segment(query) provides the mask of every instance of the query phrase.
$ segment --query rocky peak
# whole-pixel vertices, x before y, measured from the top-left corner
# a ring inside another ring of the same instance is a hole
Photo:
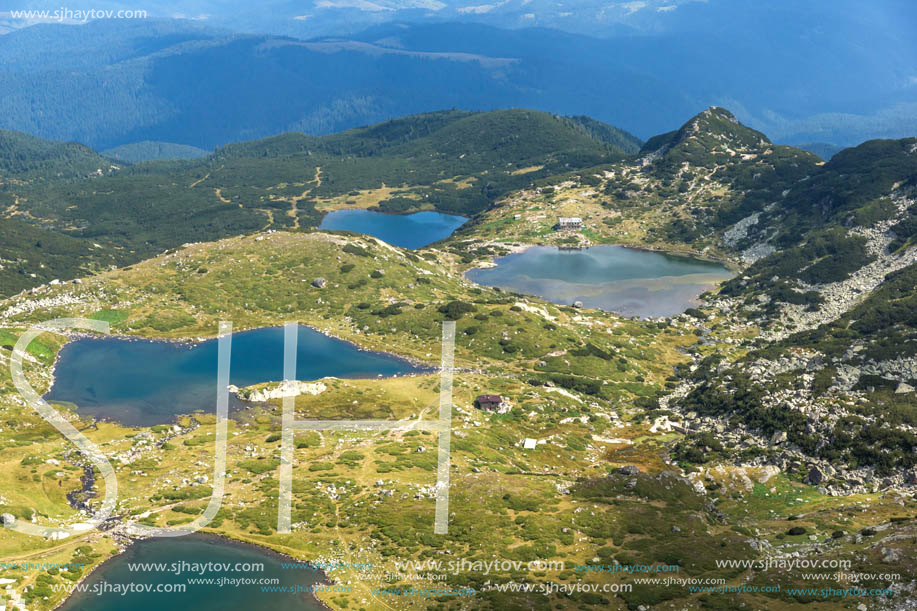
[[[772,145],[764,134],[742,125],[732,113],[725,109],[717,107],[711,107],[694,116],[677,130],[649,139],[641,151],[642,154],[660,156],[689,162],[693,165],[707,166],[717,162],[717,156],[721,162],[740,154],[761,153]]]

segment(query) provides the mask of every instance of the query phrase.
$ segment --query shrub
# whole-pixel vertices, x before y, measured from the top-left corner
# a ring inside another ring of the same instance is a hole
[[[343,252],[354,255],[364,257],[372,257],[371,253],[366,249],[362,247],[351,244],[348,244],[343,247]]]
[[[455,300],[439,307],[438,311],[446,315],[447,318],[453,320],[457,320],[463,316],[464,314],[477,311],[477,309],[474,305],[464,302]]]

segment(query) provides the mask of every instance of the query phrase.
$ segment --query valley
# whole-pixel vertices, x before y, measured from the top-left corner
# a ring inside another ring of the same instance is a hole
[[[227,147],[204,159],[119,166],[86,149],[29,141],[38,155],[2,166],[0,197],[16,208],[1,219],[26,240],[42,241],[18,261],[4,253],[0,315],[1,512],[15,519],[52,527],[84,521],[65,496],[81,486],[81,456],[18,396],[8,370],[11,348],[24,329],[52,318],[85,317],[108,322],[117,337],[189,341],[215,337],[220,320],[231,320],[236,334],[293,321],[362,349],[400,356],[425,369],[366,380],[320,370],[300,376],[320,383],[295,398],[296,419],[432,419],[438,404],[442,322],[456,322],[449,533],[433,534],[438,437],[425,430],[296,432],[292,534],[277,533],[282,372],[241,382],[236,396],[247,401],[228,423],[227,485],[222,506],[205,532],[263,546],[303,561],[340,563],[326,575],[349,591],[317,591],[325,605],[345,609],[735,609],[905,609],[914,598],[915,456],[914,194],[917,159],[915,140],[875,141],[837,153],[829,163],[801,150],[775,144],[715,107],[628,153],[596,138],[577,121],[526,111],[432,113],[321,138],[293,134]],[[128,542],[132,525],[180,527],[203,512],[212,491],[216,417],[171,389],[163,389],[169,422],[144,423],[92,417],[75,387],[48,400],[110,459],[119,480],[114,528],[53,542],[0,531],[0,557],[81,562],[80,571],[9,571],[28,609],[51,609],[64,598],[51,587],[77,582]],[[624,245],[718,261],[721,283],[665,315],[629,317],[568,299],[547,300],[470,281],[465,272],[527,247],[617,248]],[[450,236],[409,250],[360,233],[318,230],[323,203],[336,198],[336,207],[402,213],[431,210],[470,217]],[[83,340],[45,332],[27,348],[26,378],[42,394],[65,381],[63,358]],[[563,560],[564,570],[411,571],[403,563],[441,559]],[[658,568],[633,572],[580,568],[617,565],[678,566],[679,585],[662,585]],[[395,588],[474,589],[468,594],[397,595]],[[493,393],[509,402],[505,414],[481,409],[479,398]],[[252,346],[245,353],[265,367],[281,358],[275,341],[270,358]],[[571,592],[524,592],[520,584],[565,584]],[[799,560],[825,562],[816,579],[792,567]],[[844,587],[881,590],[881,596],[823,592]],[[581,218],[582,228],[556,231],[560,217]],[[47,244],[80,257],[66,262],[44,251]],[[573,586],[615,586],[603,594]],[[868,575],[838,581],[838,571]]]

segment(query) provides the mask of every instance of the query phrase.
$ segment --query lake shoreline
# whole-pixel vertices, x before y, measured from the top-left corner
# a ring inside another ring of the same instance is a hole
[[[549,293],[540,294],[497,282],[485,284],[473,278],[476,272],[492,272],[502,266],[497,260],[520,256],[536,249],[552,250],[556,252],[583,253],[591,249],[616,248],[625,251],[651,253],[695,264],[707,264],[719,266],[733,277],[742,271],[735,262],[688,250],[660,249],[642,245],[608,244],[593,244],[589,246],[571,248],[550,244],[515,243],[500,245],[507,253],[493,256],[461,272],[463,280],[477,287],[496,288],[505,292],[522,294],[557,306],[568,307],[580,301],[586,301],[585,295],[582,299],[578,297],[566,302],[558,298],[552,298]],[[680,313],[651,315],[631,314],[612,307],[604,307],[596,305],[587,305],[583,307],[596,309],[630,319],[672,318]],[[689,303],[681,311],[690,307],[694,307],[703,303],[701,295],[720,286],[724,280],[696,285],[701,289],[698,294],[685,300]],[[573,284],[598,286],[603,283],[595,280],[581,280]],[[549,277],[530,276],[520,271],[521,277],[527,277],[538,280],[549,280]],[[655,278],[665,278],[668,274],[661,274]],[[634,278],[622,278],[619,280],[634,280]]]
[[[217,337],[167,338],[146,337],[122,334],[104,334],[82,331],[56,330],[68,339],[56,353],[49,372],[48,385],[40,395],[44,401],[58,403],[55,399],[48,398],[56,383],[58,367],[64,351],[75,342],[84,339],[119,342],[144,342],[174,345],[179,348],[191,349],[204,343],[219,339]],[[438,367],[432,364],[413,357],[405,356],[391,352],[366,348],[349,339],[340,337],[331,333],[307,324],[298,325],[362,353],[372,356],[384,357],[413,370],[392,375],[385,375],[381,379],[389,379],[430,375],[438,371]],[[68,401],[60,403],[76,406],[67,410],[81,420],[86,416],[92,419],[84,421],[110,422],[129,429],[146,429],[154,425],[130,424],[114,419],[96,415],[80,414],[79,402]],[[329,375],[301,381],[317,381],[328,378],[347,379],[377,379],[379,375],[368,374],[351,376]],[[268,325],[234,330],[233,335],[272,329],[283,329],[278,325]],[[174,423],[180,418],[192,416],[197,412],[193,410],[183,413],[176,413],[169,422],[164,424]],[[248,407],[252,407],[237,395],[233,395],[237,401]],[[283,380],[266,380],[260,383],[280,382]]]
[[[727,257],[720,257],[689,249],[659,248],[643,244],[613,243],[593,243],[588,246],[580,247],[565,247],[560,245],[547,243],[518,243],[506,244],[498,242],[489,242],[490,246],[498,246],[507,250],[507,254],[489,258],[486,262],[496,267],[495,259],[513,254],[519,254],[536,247],[553,247],[563,250],[584,250],[598,246],[616,246],[621,248],[694,259],[706,262],[719,264],[736,273],[746,269],[738,261]],[[478,264],[468,269],[465,273],[474,269],[486,269]]]
[[[433,210],[401,211],[394,212],[366,209],[338,209],[327,212],[322,218],[316,230],[326,232],[340,232],[351,235],[372,237],[392,246],[412,251],[419,250],[449,238],[460,228],[470,222],[470,217]]]
[[[227,534],[222,534],[207,531],[193,533],[185,536],[214,541],[222,544],[240,547],[255,547],[263,553],[276,556],[281,559],[288,560],[294,563],[315,563],[319,561],[302,560],[263,544],[234,537]],[[136,537],[125,537],[126,545],[118,547],[118,554],[111,555],[74,583],[79,584],[98,574],[132,547],[140,542],[152,540],[157,537],[140,538]],[[321,575],[321,579],[317,581],[312,585],[334,585],[335,581],[322,569],[314,567],[315,571]],[[53,607],[51,611],[59,610],[79,592],[73,591]],[[332,609],[313,592],[308,595],[314,600],[316,604],[329,611]]]
[[[168,343],[190,348],[205,342],[219,339],[219,334],[212,337],[201,336],[195,337],[164,337],[133,335],[122,333],[115,333],[103,334],[84,331],[60,330],[48,331],[58,333],[66,337],[68,341],[58,351],[51,368],[56,367],[59,356],[64,347],[73,341],[81,339],[108,339],[124,341],[142,341]],[[367,348],[348,338],[342,337],[325,330],[306,323],[298,323],[299,327],[304,327],[332,339],[343,342],[362,352],[397,359],[405,362],[416,368],[429,369],[433,371],[437,369],[435,365],[417,358],[389,351]],[[254,331],[276,328],[282,328],[282,325],[272,324],[258,326],[246,327],[239,329],[233,329],[232,335]]]
[[[744,269],[738,262],[732,259],[713,256],[708,254],[691,250],[685,250],[656,248],[645,245],[606,244],[610,246],[618,246],[629,249],[687,258],[689,258],[711,263],[716,263],[724,267],[737,274]]]

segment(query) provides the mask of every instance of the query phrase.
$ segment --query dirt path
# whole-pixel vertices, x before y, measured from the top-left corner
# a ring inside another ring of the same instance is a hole
[[[39,550],[18,556],[4,557],[3,561],[8,563],[22,561],[44,556],[69,548],[76,542],[81,541],[88,538],[92,531],[86,534],[67,538],[65,543],[51,547]]]
[[[300,229],[300,221],[298,215],[299,211],[298,206],[298,201],[307,198],[315,188],[322,186],[321,172],[321,168],[316,166],[314,180],[313,178],[314,185],[308,188],[306,188],[298,198],[295,197],[290,200],[291,207],[287,212],[287,216],[293,220],[292,229],[296,230]]]
[[[190,184],[189,188],[193,188],[195,187],[210,177],[211,174],[208,172],[207,174],[198,180]]]
[[[267,221],[266,226],[262,227],[261,231],[266,231],[274,225],[274,215],[272,210],[260,208],[258,210],[264,213],[267,217]]]
[[[221,188],[215,188],[215,193],[218,199],[223,203],[227,204],[231,204],[232,202],[228,199],[223,196]],[[242,205],[240,202],[239,206],[241,209]]]
[[[293,222],[292,225],[292,229],[296,230],[300,229],[300,222],[298,216],[298,206],[297,202],[308,194],[308,191],[304,191],[302,195],[299,199],[295,197],[291,199],[291,207],[287,212],[287,216],[291,218]]]

